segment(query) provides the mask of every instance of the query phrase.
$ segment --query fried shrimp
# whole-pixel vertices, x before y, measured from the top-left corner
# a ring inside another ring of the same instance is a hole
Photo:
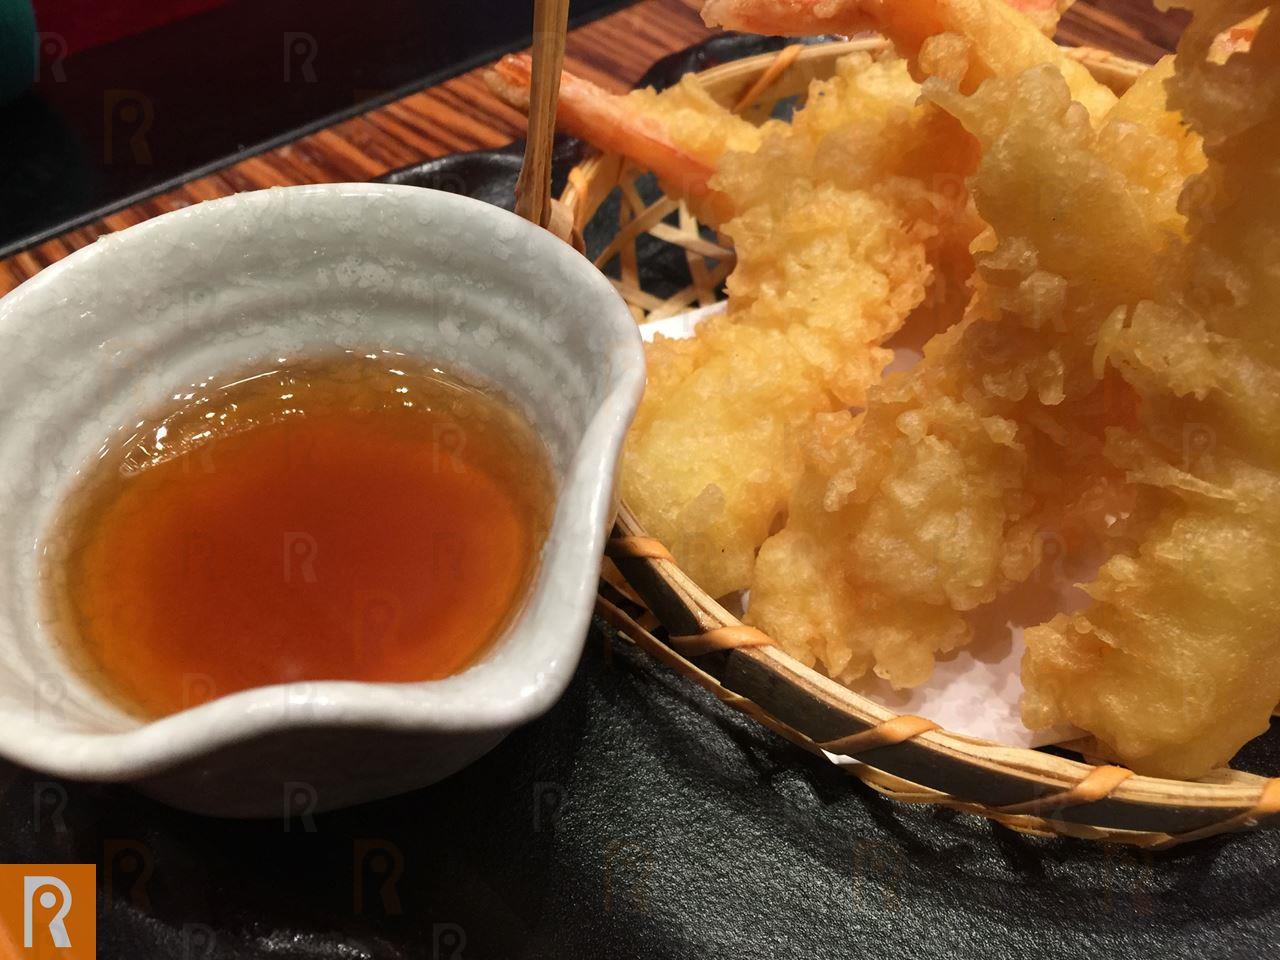
[[[966,93],[990,77],[1009,77],[1040,64],[1053,64],[1067,80],[1073,98],[1083,103],[1092,116],[1101,116],[1115,102],[1115,95],[1049,39],[1066,4],[1051,0],[1016,0],[1010,4],[999,0],[706,0],[702,16],[709,25],[770,35],[802,36],[829,33],[851,34],[870,30],[884,34],[914,66],[941,46],[940,37],[950,46],[961,37],[966,48],[967,64],[960,87]]]
[[[1280,297],[1280,16],[1263,0],[1191,0],[1194,17],[1175,55],[1145,72],[1119,100],[1045,37],[1062,7],[1044,0],[1010,6],[991,0],[709,0],[707,21],[779,35],[881,30],[902,57],[846,57],[831,80],[815,84],[791,123],[744,124],[690,81],[677,90],[561,107],[570,128],[649,167],[720,226],[738,253],[727,312],[686,341],[658,341],[648,349],[650,386],[628,442],[622,488],[639,515],[704,589],[717,595],[750,586],[749,619],[798,659],[850,685],[870,670],[899,688],[924,682],[939,654],[969,641],[971,614],[1042,570],[1049,544],[1085,545],[1104,560],[1085,586],[1090,606],[1026,629],[1023,718],[1033,728],[1075,724],[1137,772],[1190,779],[1213,771],[1266,726],[1280,696]],[[932,335],[916,368],[880,379],[890,336],[921,318]],[[569,83],[568,101],[597,93]]]
[[[1271,6],[1250,45],[1234,36],[1230,59],[1219,57],[1221,35],[1262,6],[1218,1],[1197,3],[1169,84],[1170,102],[1204,139],[1209,168],[1188,182],[1181,199],[1189,217],[1187,237],[1159,257],[1157,290],[1108,316],[1096,344],[1097,362],[1117,368],[1140,396],[1139,424],[1108,430],[1106,455],[1140,490],[1152,517],[1135,549],[1114,555],[1088,589],[1095,603],[1079,616],[1062,616],[1027,634],[1025,720],[1035,726],[1069,720],[1094,734],[1137,771],[1193,778],[1225,763],[1245,741],[1265,730],[1280,695],[1280,339],[1274,317],[1280,306],[1280,278],[1273,267],[1280,229],[1280,25]]]
[[[780,521],[801,468],[799,433],[815,415],[861,403],[892,354],[879,345],[913,316],[931,330],[946,328],[962,313],[972,261],[967,248],[980,228],[963,182],[976,163],[975,141],[941,111],[919,102],[920,88],[901,59],[855,54],[841,60],[832,79],[814,82],[790,124],[774,120],[756,128],[713,101],[691,76],[672,90],[615,96],[567,76],[561,90],[560,121],[564,128],[656,171],[668,192],[687,198],[732,240],[738,262],[728,281],[727,315],[704,324],[690,341],[659,340],[647,349],[649,383],[629,437],[622,476],[622,492],[648,530],[664,541],[688,573],[715,596],[749,585],[757,549]],[[527,101],[527,61],[507,57],[492,82],[510,102]]]
[[[1224,764],[1246,740],[1265,729],[1280,694],[1280,346],[1273,320],[1280,298],[1273,252],[1280,244],[1280,177],[1273,164],[1280,142],[1280,30],[1270,18],[1236,29],[1258,4],[1202,3],[1175,60],[1154,67],[1096,126],[1071,102],[1071,90],[1052,65],[989,81],[969,96],[935,79],[924,90],[979,140],[983,154],[971,189],[991,232],[979,245],[976,293],[963,323],[930,342],[921,366],[874,389],[862,416],[832,415],[813,428],[787,527],[762,547],[753,584],[751,618],[798,656],[847,682],[869,668],[903,686],[927,676],[934,653],[965,641],[965,612],[1029,575],[1038,558],[1037,539],[1064,522],[1085,523],[1112,555],[1087,589],[1093,605],[1026,631],[1024,719],[1033,728],[1069,722],[1092,733],[1115,755],[1141,773],[1188,778]]]
[[[1133,417],[1134,391],[1113,371],[1095,371],[1093,342],[1115,306],[1159,289],[1152,255],[1179,236],[1185,224],[1176,207],[1177,188],[1203,163],[1195,142],[1163,108],[1159,73],[1134,87],[1096,130],[1055,67],[1047,64],[1007,80],[994,78],[968,98],[937,79],[926,83],[926,92],[977,137],[984,153],[973,183],[979,211],[992,228],[979,242],[975,294],[964,321],[931,341],[919,366],[872,389],[864,414],[836,414],[818,425],[805,444],[806,464],[784,529],[764,544],[758,558],[748,617],[796,656],[848,684],[870,668],[899,688],[927,679],[936,654],[968,641],[970,633],[965,614],[1026,578],[1036,566],[1046,538],[1069,522],[1102,537],[1110,535],[1108,518],[1128,512],[1123,470],[1105,458],[1106,428]]]
[[[732,240],[739,261],[728,282],[728,314],[703,326],[691,342],[658,341],[648,349],[649,388],[628,442],[621,487],[647,529],[666,543],[688,573],[713,596],[744,588],[750,583],[757,549],[780,520],[800,471],[799,430],[817,414],[861,404],[892,354],[879,345],[917,311],[937,330],[957,320],[967,296],[968,246],[979,227],[962,181],[974,161],[973,142],[931,107],[918,104],[919,90],[902,61],[859,54],[841,60],[835,78],[815,83],[790,125],[771,125],[754,153],[727,152],[710,184],[731,201],[737,214],[721,228]]]

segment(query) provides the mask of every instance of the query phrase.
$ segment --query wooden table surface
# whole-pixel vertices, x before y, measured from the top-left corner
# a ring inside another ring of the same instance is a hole
[[[102,235],[193,203],[272,185],[369,180],[397,167],[450,153],[502,146],[523,133],[523,116],[501,103],[489,92],[478,69],[196,179],[0,261],[0,295],[52,263]],[[646,0],[571,32],[567,42],[566,68],[611,89],[626,90],[655,60],[707,37],[712,32],[701,22],[697,0]],[[1134,59],[1151,62],[1172,49],[1185,18],[1159,12],[1146,0],[1081,0],[1064,17],[1057,37],[1062,43],[1100,46]]]

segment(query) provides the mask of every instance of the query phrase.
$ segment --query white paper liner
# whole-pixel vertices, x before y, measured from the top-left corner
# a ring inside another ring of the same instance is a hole
[[[973,617],[974,639],[971,644],[940,659],[929,681],[915,688],[895,691],[887,682],[868,674],[853,689],[895,712],[922,716],[953,732],[1014,746],[1035,747],[1077,738],[1083,733],[1068,725],[1033,732],[1022,723],[1018,706],[1023,692],[1019,667],[1025,644],[1019,622],[1036,622],[1016,617],[1018,609],[1044,612],[1043,620],[1054,612],[1078,609],[1089,599],[1073,586],[1032,584],[992,604]],[[726,305],[722,302],[660,320],[644,323],[640,328],[643,339],[651,342],[657,333],[675,339],[689,337],[699,321],[724,312]],[[888,370],[910,369],[921,357],[913,350],[897,350]],[[835,763],[856,762],[848,758],[827,754]],[[740,598],[743,609],[748,605],[749,595]]]

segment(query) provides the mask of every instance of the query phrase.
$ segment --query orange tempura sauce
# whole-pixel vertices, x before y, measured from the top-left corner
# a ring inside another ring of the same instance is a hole
[[[506,401],[400,354],[373,352],[278,363],[207,380],[177,394],[167,412],[119,431],[68,502],[50,562],[60,565],[58,605],[73,651],[119,704],[144,716],[162,716],[247,687],[315,680],[418,681],[454,675],[477,659],[513,619],[530,585],[552,513],[553,487],[547,453],[533,430]]]

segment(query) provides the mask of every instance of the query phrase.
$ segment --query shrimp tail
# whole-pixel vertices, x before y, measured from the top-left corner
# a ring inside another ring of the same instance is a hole
[[[656,118],[639,113],[626,100],[568,72],[562,72],[556,122],[559,130],[586,141],[602,151],[620,154],[638,166],[656,174],[667,193],[721,208],[720,197],[707,183],[716,169],[713,165],[678,146]],[[506,103],[527,112],[531,85],[531,59],[526,53],[506,56],[484,75],[490,89]]]

